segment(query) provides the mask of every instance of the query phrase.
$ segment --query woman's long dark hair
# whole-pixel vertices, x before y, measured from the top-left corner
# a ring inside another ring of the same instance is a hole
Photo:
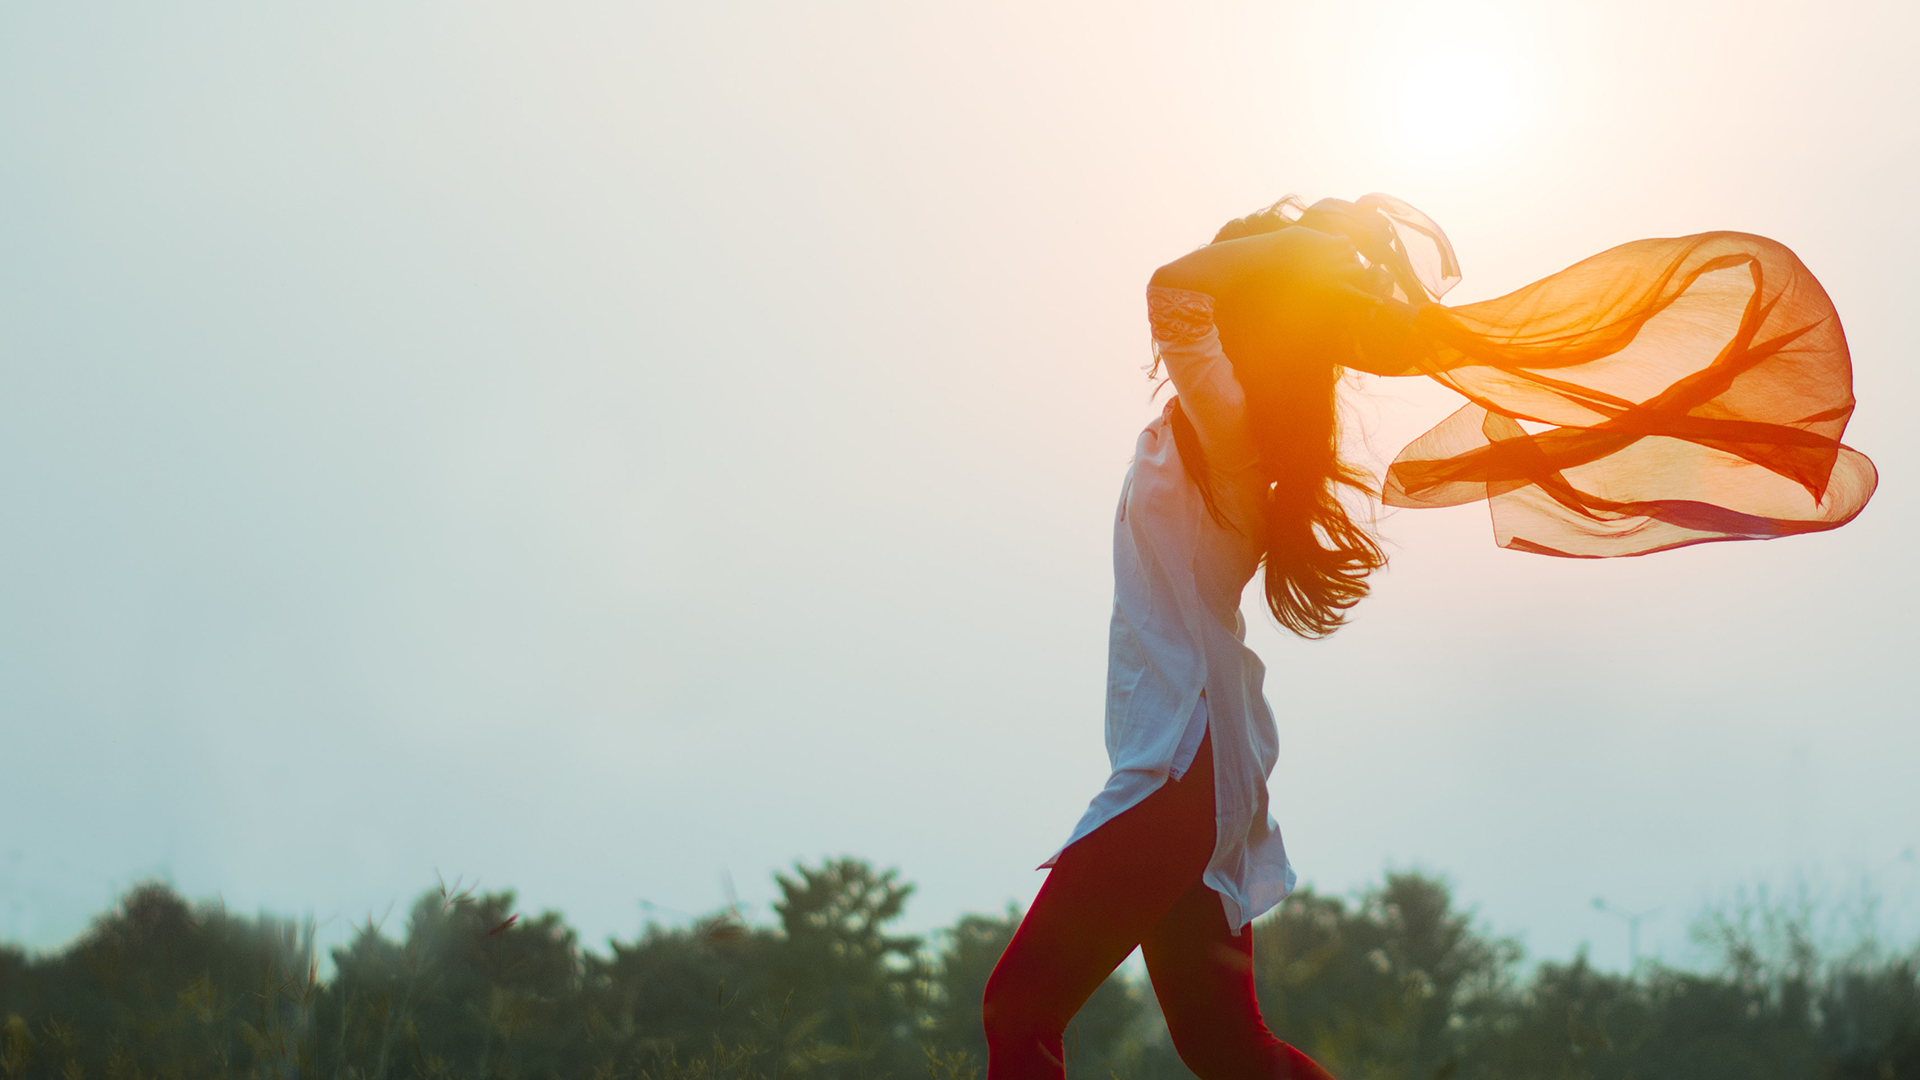
[[[1259,523],[1266,602],[1277,622],[1305,639],[1326,637],[1344,624],[1350,609],[1369,593],[1368,575],[1386,565],[1386,556],[1375,537],[1352,517],[1337,496],[1341,486],[1372,496],[1370,478],[1340,458],[1337,392],[1342,370],[1338,336],[1295,356],[1228,356],[1245,397],[1251,431],[1260,454],[1261,478],[1266,484],[1264,512]],[[1222,520],[1208,477],[1206,459],[1192,424],[1176,403],[1172,418],[1173,435],[1185,469],[1216,520]],[[1214,243],[1303,224],[1300,202],[1292,198],[1221,227]]]

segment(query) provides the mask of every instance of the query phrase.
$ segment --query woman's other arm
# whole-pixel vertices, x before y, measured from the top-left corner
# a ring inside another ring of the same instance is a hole
[[[1223,350],[1214,319],[1214,297],[1205,293],[1156,284],[1147,289],[1148,310],[1157,357],[1173,383],[1184,412],[1199,437],[1208,466],[1216,471],[1231,472],[1253,467],[1259,458],[1248,427],[1243,391]]]

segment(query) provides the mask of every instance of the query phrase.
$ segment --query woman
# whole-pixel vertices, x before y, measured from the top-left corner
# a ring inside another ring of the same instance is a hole
[[[1502,546],[1573,557],[1639,554],[1710,540],[1760,538],[1833,528],[1853,518],[1874,489],[1872,464],[1838,440],[1852,409],[1850,361],[1831,302],[1791,251],[1762,238],[1727,232],[1623,245],[1500,299],[1455,309],[1435,302],[1460,276],[1442,231],[1412,207],[1378,194],[1352,203],[1286,201],[1225,226],[1210,245],[1159,268],[1147,291],[1155,349],[1178,394],[1140,436],[1117,511],[1106,735],[1113,773],[1071,835],[987,985],[988,1080],[1063,1077],[1062,1032],[1082,1003],[1139,946],[1177,1051],[1200,1079],[1329,1077],[1318,1064],[1265,1029],[1253,991],[1251,921],[1283,900],[1296,880],[1266,796],[1278,755],[1276,724],[1262,692],[1263,664],[1243,643],[1242,590],[1259,569],[1272,617],[1303,638],[1336,631],[1385,556],[1336,496],[1341,486],[1366,491],[1363,477],[1340,460],[1335,401],[1343,365],[1382,375],[1428,375],[1465,394],[1471,403],[1409,447],[1390,468],[1383,497],[1395,505],[1437,506],[1487,499]]]

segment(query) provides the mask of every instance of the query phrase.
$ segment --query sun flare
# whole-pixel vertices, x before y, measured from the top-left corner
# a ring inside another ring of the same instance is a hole
[[[1428,163],[1472,158],[1481,161],[1520,150],[1528,122],[1541,106],[1546,87],[1519,27],[1507,21],[1455,11],[1449,17],[1418,21],[1403,27],[1390,49],[1391,59],[1382,69],[1390,73],[1379,85],[1375,99],[1380,132],[1387,134],[1394,150]]]
[[[1517,81],[1511,68],[1489,52],[1463,58],[1428,56],[1412,64],[1402,79],[1395,110],[1403,140],[1409,148],[1425,154],[1456,152],[1482,152],[1501,141],[1514,128],[1520,109]]]

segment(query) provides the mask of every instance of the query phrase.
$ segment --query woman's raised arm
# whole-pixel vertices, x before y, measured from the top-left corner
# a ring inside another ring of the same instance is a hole
[[[1151,278],[1152,285],[1207,293],[1221,299],[1250,291],[1273,295],[1356,282],[1364,272],[1354,246],[1344,238],[1299,226],[1206,245],[1158,268]]]
[[[1240,349],[1292,351],[1300,347],[1329,346],[1334,339],[1328,332],[1341,321],[1350,326],[1397,320],[1397,314],[1380,310],[1388,302],[1362,285],[1367,271],[1349,240],[1300,225],[1271,232],[1214,243],[1187,254],[1155,270],[1151,285],[1203,293],[1215,298],[1214,315],[1230,357]],[[1349,363],[1344,355],[1334,362]]]

